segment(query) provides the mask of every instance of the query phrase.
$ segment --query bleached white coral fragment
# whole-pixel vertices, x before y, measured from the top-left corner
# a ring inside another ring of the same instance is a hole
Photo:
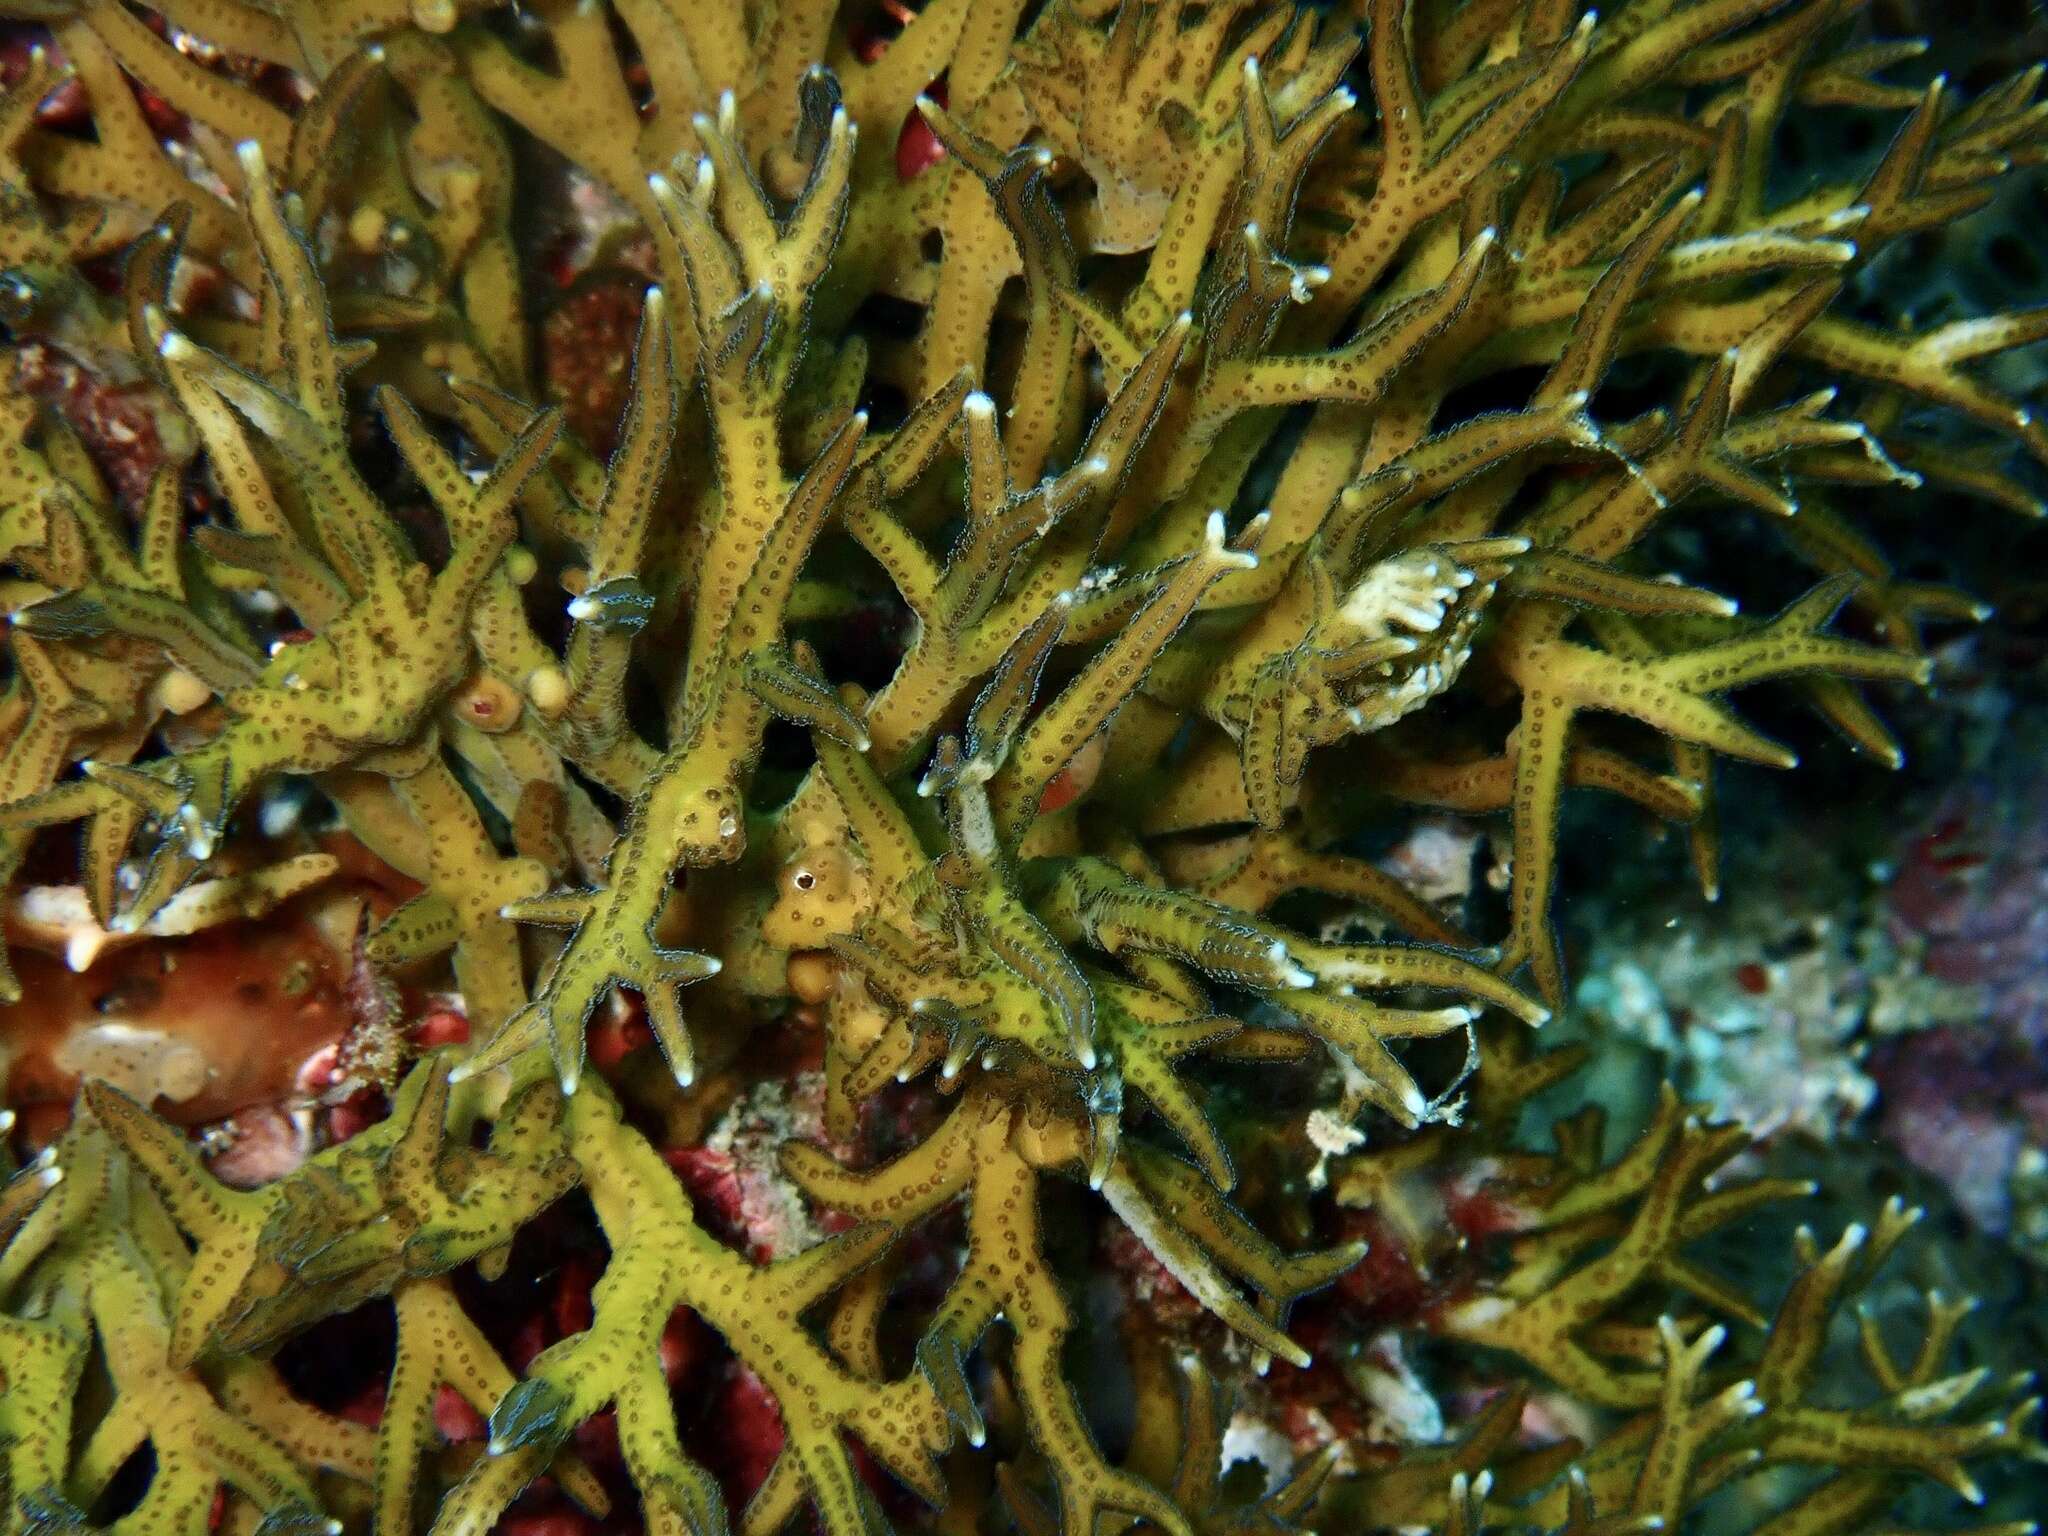
[[[1294,1448],[1287,1435],[1274,1425],[1244,1410],[1233,1413],[1222,1437],[1219,1468],[1224,1471],[1245,1462],[1256,1462],[1265,1476],[1264,1494],[1273,1494],[1286,1480],[1295,1465]]]
[[[1457,597],[1474,582],[1473,574],[1437,551],[1422,549],[1408,551],[1372,566],[1347,595],[1341,609],[1343,617],[1366,637],[1378,638],[1393,634],[1397,627],[1420,635],[1438,632]]]

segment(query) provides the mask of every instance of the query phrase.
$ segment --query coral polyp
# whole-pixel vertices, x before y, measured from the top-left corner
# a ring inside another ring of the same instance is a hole
[[[16,964],[0,966],[25,1161],[0,1196],[0,1474],[4,1529],[765,1532],[1419,1530],[1878,1532],[2023,1473],[2038,1405],[2020,1373],[1951,1363],[1961,1309],[1936,1295],[1911,1349],[1865,1312],[1858,1389],[1835,1326],[1917,1218],[1897,1201],[1759,1276],[1708,1256],[1811,1189],[1762,1165],[1743,1126],[1667,1091],[1634,1146],[1609,1160],[1597,1111],[1529,1129],[1578,1058],[1531,1035],[1571,1005],[1556,922],[1567,789],[1682,829],[1700,886],[1718,890],[1720,764],[1797,765],[1732,699],[1767,684],[1774,730],[1816,714],[1880,770],[1903,757],[1878,708],[1933,677],[1922,630],[1983,617],[1966,594],[1895,571],[1863,524],[1866,503],[2035,516],[2048,441],[2008,363],[2048,333],[2048,307],[1911,322],[1867,300],[1888,248],[1956,223],[2048,157],[2038,68],[1965,96],[1873,30],[1861,0],[1401,0],[930,0],[922,7],[741,0],[0,0],[22,55],[0,110],[0,313],[22,387],[0,423],[8,678],[0,709],[0,841]],[[1498,911],[1430,900],[1372,856],[1426,809],[1499,820]],[[1832,174],[1787,175],[1780,139],[1844,116],[1882,129]],[[1733,569],[1701,551],[1732,528],[1759,554]],[[168,978],[233,975],[234,1009]],[[232,964],[290,949],[290,980]],[[1429,1340],[1441,1404],[1404,1353]],[[281,1066],[236,1068],[237,1031]]]

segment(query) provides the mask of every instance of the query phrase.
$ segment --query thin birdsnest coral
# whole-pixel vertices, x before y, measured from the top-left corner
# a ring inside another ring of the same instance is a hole
[[[143,942],[181,902],[219,922],[253,914],[203,891],[278,887],[312,837],[265,798],[293,783],[406,891],[377,915],[360,962],[458,989],[477,1044],[419,1056],[382,1121],[257,1190],[227,1191],[147,1105],[89,1083],[67,1132],[0,1200],[5,1526],[173,1530],[301,1524],[485,1530],[541,1475],[592,1512],[614,1495],[571,1444],[607,1408],[645,1527],[711,1536],[726,1494],[679,1427],[659,1351],[677,1307],[698,1315],[776,1404],[781,1447],[738,1525],[779,1530],[808,1503],[831,1536],[924,1519],[936,1529],[1251,1531],[1302,1525],[1653,1530],[1740,1483],[1771,1536],[1879,1527],[1910,1476],[1974,1494],[1964,1462],[2027,1450],[2024,1388],[1946,1369],[1947,1310],[1910,1366],[1866,1332],[1876,1399],[1848,1409],[1816,1386],[1830,1318],[1907,1223],[1814,1244],[1760,1345],[1729,1348],[1726,1323],[1768,1319],[1685,1250],[1790,1188],[1709,1181],[1747,1142],[1673,1100],[1638,1148],[1603,1168],[1581,1126],[1540,1159],[1512,1149],[1513,1114],[1556,1072],[1511,1042],[1566,1000],[1552,913],[1562,793],[1590,787],[1689,828],[1700,881],[1714,888],[1713,759],[1794,765],[1727,697],[1781,684],[1880,762],[1900,753],[1859,687],[1926,683],[1920,626],[1974,616],[1969,598],[1896,577],[1846,510],[1875,491],[1938,484],[2034,515],[2045,430],[1980,364],[2048,336],[2048,307],[1914,329],[1843,309],[1845,285],[1892,242],[1961,217],[2048,153],[2037,70],[1965,102],[1888,78],[1910,53],[1863,36],[1858,0],[1635,0],[1597,18],[1573,0],[1363,0],[1355,6],[937,0],[884,22],[822,3],[65,0],[22,6],[50,35],[0,113],[0,302],[17,345],[63,346],[179,424],[139,506],[120,503],[78,421],[10,406],[0,477],[11,673],[0,719],[0,856],[10,880],[69,845],[95,931]],[[1582,1455],[1527,1451],[1495,1413],[1449,1450],[1311,1472],[1258,1498],[1217,1481],[1212,1388],[1136,1345],[1143,1410],[1189,1426],[1184,1462],[1149,1429],[1111,1457],[1068,1376],[1077,1316],[1048,1244],[1049,1189],[1070,1180],[1254,1359],[1310,1365],[1289,1310],[1357,1265],[1366,1245],[1241,1170],[1213,1087],[1325,1054],[1396,1139],[1370,1155],[1339,1125],[1336,1201],[1389,1206],[1396,1183],[1481,1153],[1524,1174],[1507,1261],[1430,1320],[1442,1340],[1613,1418]],[[785,1174],[852,1226],[759,1265],[704,1226],[648,1128],[679,1125],[768,1031],[821,1027],[825,1146],[787,1143]],[[608,1252],[590,1323],[513,1370],[466,1308],[460,1276],[501,1273],[522,1230],[580,1186]],[[1507,932],[1484,948],[1357,853],[1390,802],[1507,815],[1514,852]],[[262,1359],[318,1322],[388,1297],[399,1345],[374,1433],[307,1408]],[[637,331],[608,462],[568,430],[537,313],[620,287]],[[1664,573],[1657,537],[1699,514],[1756,520],[1775,617]],[[1773,139],[1789,116],[1842,110],[1897,120],[1881,156],[1789,195],[1773,179]],[[593,1075],[591,1043],[636,993],[672,1083]],[[437,1457],[427,1423],[442,1385],[491,1418],[484,1455]],[[914,1325],[908,1270],[964,1210],[965,1236]],[[109,1515],[114,1475],[145,1442],[154,1456],[139,1503]],[[1366,940],[1317,918],[1362,906],[1409,938]],[[58,84],[82,92],[90,131],[37,115]]]

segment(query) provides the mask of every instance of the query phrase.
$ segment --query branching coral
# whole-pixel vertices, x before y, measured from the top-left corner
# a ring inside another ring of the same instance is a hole
[[[1776,1321],[1688,1249],[1793,1189],[1713,1180],[1748,1140],[1675,1101],[1615,1164],[1571,1121],[1547,1156],[1515,1151],[1509,1121],[1557,1066],[1511,1042],[1566,1000],[1552,912],[1563,791],[1593,787],[1684,826],[1713,886],[1712,759],[1794,765],[1726,696],[1778,682],[1881,762],[1899,750],[1855,685],[1927,682],[1919,626],[1973,616],[1968,598],[1897,577],[1843,508],[1877,488],[1942,484],[2031,513],[2048,435],[1976,364],[2048,336],[2048,308],[1911,329],[1846,307],[1848,279],[1896,240],[1962,216],[2048,151],[2033,73],[1964,103],[1885,78],[1911,52],[1865,38],[1859,0],[1635,0],[1602,17],[1560,0],[1360,0],[1355,13],[1231,0],[937,0],[887,21],[812,0],[764,4],[36,0],[50,37],[0,116],[5,320],[19,341],[65,348],[178,424],[131,507],[63,415],[10,406],[0,484],[12,672],[0,714],[0,850],[8,874],[73,849],[94,930],[134,940],[255,913],[235,892],[286,889],[310,833],[267,811],[288,784],[407,889],[362,941],[362,967],[452,982],[478,1043],[419,1055],[381,1120],[254,1191],[219,1186],[180,1133],[104,1082],[3,1198],[8,1528],[97,1523],[192,1531],[227,1518],[487,1528],[541,1475],[593,1513],[614,1494],[570,1444],[609,1410],[640,1521],[665,1533],[723,1529],[727,1491],[681,1433],[659,1349],[677,1308],[696,1315],[775,1403],[782,1448],[737,1524],[779,1530],[808,1503],[831,1536],[875,1529],[916,1495],[943,1529],[1265,1531],[1304,1525],[1649,1529],[1780,1463],[1829,1469],[1753,1527],[1777,1535],[1874,1527],[1914,1473],[1974,1494],[1963,1462],[2027,1449],[2020,1389],[1946,1371],[1947,1307],[1910,1365],[1865,1331],[1876,1401],[1847,1409],[1814,1388],[1830,1319],[1907,1223],[1806,1249]],[[1520,1170],[1500,1269],[1440,1301],[1429,1330],[1614,1420],[1585,1454],[1528,1451],[1493,1411],[1453,1451],[1332,1475],[1335,1452],[1265,1496],[1219,1483],[1211,1382],[1134,1345],[1140,1410],[1189,1427],[1184,1459],[1149,1425],[1118,1455],[1069,1377],[1079,1318],[1048,1213],[1088,1201],[1259,1362],[1311,1363],[1288,1315],[1366,1251],[1286,1192],[1213,1110],[1214,1084],[1328,1057],[1346,1084],[1322,1152],[1354,1153],[1362,1116],[1390,1146],[1335,1161],[1333,1195],[1400,1235],[1413,1180],[1479,1150]],[[788,1142],[783,1170],[850,1227],[759,1265],[721,1242],[661,1155],[765,1038],[820,1028],[827,1147]],[[1388,801],[1508,815],[1513,851],[1507,933],[1489,950],[1360,855],[1359,834]],[[519,1233],[580,1186],[607,1250],[591,1321],[514,1371],[469,1310],[460,1276],[502,1274]],[[541,327],[550,263],[632,278],[638,331],[610,457],[566,428]],[[317,1323],[371,1305],[395,1314],[397,1349],[375,1432],[322,1418],[261,1361]],[[1669,530],[1701,516],[1767,524],[1777,616],[1663,574]],[[1900,118],[1884,154],[1838,182],[1779,187],[1771,146],[1791,113]],[[490,1416],[488,1451],[462,1468],[431,1453],[439,1388]],[[603,1044],[636,995],[670,1082]],[[110,1485],[144,1441],[153,1454],[141,1500],[109,1516]],[[90,133],[37,119],[58,79],[84,92]],[[1743,1379],[1720,1367],[1730,1323],[1767,1329]],[[570,257],[542,249],[564,202],[586,214]],[[923,1304],[909,1271],[965,1232]]]
[[[1891,1201],[1871,1229],[1854,1223],[1825,1251],[1806,1226],[1796,1232],[1798,1268],[1772,1316],[1685,1251],[1770,1204],[1811,1192],[1794,1183],[1764,1179],[1699,1187],[1746,1144],[1738,1127],[1710,1125],[1668,1091],[1649,1131],[1620,1161],[1600,1166],[1598,1112],[1559,1124],[1557,1155],[1495,1165],[1489,1179],[1512,1213],[1512,1260],[1506,1271],[1455,1286],[1432,1324],[1445,1335],[1516,1352],[1537,1377],[1626,1414],[1598,1444],[1507,1454],[1522,1396],[1496,1403],[1453,1448],[1370,1477],[1341,1497],[1374,1521],[1458,1520],[1457,1495],[1445,1503],[1445,1474],[1466,1478],[1486,1518],[1544,1529],[1584,1529],[1597,1517],[1646,1530],[1740,1502],[1753,1530],[1785,1533],[1854,1528],[1891,1504],[1910,1475],[1937,1481],[1973,1503],[1984,1498],[1965,1463],[2025,1448],[2039,1406],[2030,1375],[1949,1369],[1949,1349],[1973,1302],[1925,1297],[1926,1322],[1908,1363],[1895,1354],[1893,1317],[1859,1310],[1859,1349],[1875,1393],[1851,1407],[1835,1379],[1829,1331],[1846,1298],[1869,1286],[1921,1213]],[[1336,1179],[1340,1201],[1397,1214],[1386,1231],[1421,1264],[1461,1262],[1443,1248],[1442,1225],[1401,1189],[1429,1160],[1406,1148],[1349,1160]],[[1497,1136],[1523,1090],[1568,1064],[1514,1061],[1508,1052],[1510,1091],[1481,1096],[1471,1131],[1481,1145]],[[1623,1309],[1648,1287],[1686,1308],[1637,1323]],[[1742,1367],[1717,1365],[1735,1329],[1762,1332]],[[1801,1466],[1826,1474],[1787,1482],[1758,1481],[1767,1468]]]

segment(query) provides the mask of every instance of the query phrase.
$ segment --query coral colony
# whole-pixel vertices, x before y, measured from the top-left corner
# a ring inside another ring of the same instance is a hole
[[[6,1532],[765,1533],[1743,1532],[2030,1531],[1986,1493],[2042,1475],[2027,1362],[1961,1358],[1965,1296],[1900,1295],[1880,1267],[1916,1245],[1903,1201],[1798,1225],[1813,1188],[1769,1171],[1745,1126],[1670,1090],[1618,1152],[1599,1114],[1545,1111],[1582,1059],[1538,1030],[1570,1000],[1556,930],[1563,798],[1673,825],[1711,892],[1726,759],[1788,770],[1817,716],[1881,769],[1902,755],[1879,713],[1931,677],[1921,632],[1983,617],[1959,591],[1893,574],[1868,509],[1950,518],[2031,514],[2048,435],[2001,369],[2048,330],[2048,307],[1920,321],[1866,301],[1886,248],[1954,223],[2048,158],[2040,69],[1965,92],[1846,0],[976,0],[7,0],[0,293],[12,370],[0,454],[7,671],[0,723],[11,1176],[0,1199],[0,1489]],[[1493,907],[1439,902],[1378,857],[1410,825],[1448,811],[1498,829]],[[1865,157],[1788,177],[1783,130],[1850,119],[1878,126]],[[1732,572],[1687,556],[1731,526],[1768,555]],[[1775,694],[1766,735],[1731,696]]]

